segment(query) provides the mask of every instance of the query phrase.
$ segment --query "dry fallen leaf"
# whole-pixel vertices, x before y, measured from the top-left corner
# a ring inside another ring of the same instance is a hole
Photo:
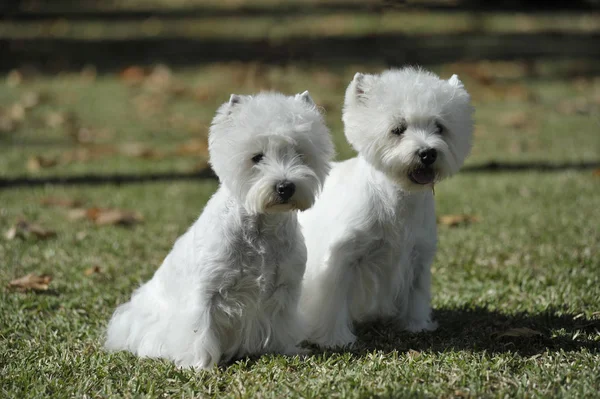
[[[460,214],[455,215],[443,215],[438,218],[438,222],[443,225],[450,227],[456,227],[462,225],[466,225],[481,221],[478,217],[472,215]]]
[[[503,126],[517,129],[521,129],[525,127],[530,123],[530,119],[527,113],[523,111],[518,111],[514,112],[511,112],[501,116],[500,123]]]
[[[525,327],[520,327],[518,328],[512,328],[504,332],[497,335],[497,338],[508,337],[526,337],[541,336],[542,334],[541,332]]]
[[[97,265],[95,265],[85,270],[84,273],[85,276],[90,276],[96,274],[100,274],[102,273],[102,269]]]
[[[77,143],[84,144],[91,144],[98,141],[103,140],[108,140],[113,138],[115,133],[112,129],[97,129],[89,127],[83,127],[75,126],[69,130],[69,134],[74,138]]]
[[[131,66],[126,68],[120,73],[120,77],[126,84],[133,85],[137,85],[141,84],[144,80],[146,75],[144,69],[138,66]]]
[[[167,66],[163,65],[157,65],[152,71],[147,78],[145,82],[145,86],[151,90],[160,91],[164,91],[168,89],[173,86],[172,72]]]
[[[80,231],[78,232],[77,232],[75,237],[76,241],[81,241],[85,239],[88,235],[89,234],[85,231]]]
[[[27,169],[32,172],[38,171],[44,168],[50,168],[58,165],[58,159],[46,157],[38,155],[39,156],[33,156],[28,159],[27,164]]]
[[[93,207],[86,209],[80,208],[76,208],[69,211],[69,219],[76,220],[86,218],[94,222],[98,225],[120,225],[129,226],[143,221],[143,217],[139,212],[125,210]]]
[[[19,220],[16,224],[9,229],[5,234],[5,239],[11,240],[17,237],[26,238],[32,235],[36,237],[41,239],[45,239],[50,238],[56,236],[56,232],[52,230],[47,229],[37,224],[33,223],[23,220]]]
[[[21,104],[26,110],[31,109],[41,104],[46,102],[50,99],[50,95],[48,93],[40,92],[30,91],[24,93],[21,97]]]
[[[40,203],[44,206],[53,206],[58,207],[71,208],[80,207],[83,203],[81,200],[65,198],[51,197],[46,197],[42,199],[41,198]]]
[[[94,220],[97,225],[107,225],[111,224],[118,225],[132,225],[143,221],[143,217],[138,212],[132,211],[127,211],[114,209],[112,210],[105,210],[98,213]]]
[[[69,152],[63,153],[60,160],[64,163],[79,162],[85,162],[93,160],[112,155],[116,152],[115,148],[109,145],[96,145],[92,146],[79,148]]]
[[[128,143],[120,146],[119,151],[122,155],[133,157],[149,159],[156,159],[164,157],[164,155],[158,151],[147,146],[141,143]]]
[[[11,119],[15,122],[22,122],[25,118],[26,111],[25,107],[21,104],[16,103],[18,104],[13,104],[8,110],[8,114]]]
[[[155,114],[164,110],[166,100],[164,96],[155,94],[151,96],[145,94],[141,94],[133,98],[133,104],[137,112],[143,117],[149,117],[155,115]]]
[[[593,175],[597,177],[600,177],[600,167],[599,169],[595,169],[593,172]]]
[[[43,275],[39,276],[33,273],[31,273],[19,278],[12,281],[8,284],[8,288],[14,289],[21,292],[30,290],[37,291],[44,291],[48,290],[49,285],[52,280],[52,277],[48,275]]]
[[[409,358],[411,361],[416,359],[421,356],[421,352],[414,350],[410,349],[406,354],[407,358]]]

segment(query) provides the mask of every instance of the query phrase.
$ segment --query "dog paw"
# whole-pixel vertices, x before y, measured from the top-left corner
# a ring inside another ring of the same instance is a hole
[[[411,320],[406,327],[405,330],[414,333],[426,331],[435,331],[438,327],[438,322],[428,319],[425,320]]]
[[[317,345],[322,348],[337,348],[339,349],[344,348],[348,348],[354,345],[356,341],[356,337],[353,333],[348,333],[343,336],[337,337],[324,337],[317,339],[311,340],[311,342]]]

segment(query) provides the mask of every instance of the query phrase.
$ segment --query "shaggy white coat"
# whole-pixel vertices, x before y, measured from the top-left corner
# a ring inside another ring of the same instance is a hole
[[[335,164],[314,207],[300,216],[308,252],[307,268],[301,300],[301,310],[311,341],[326,347],[343,346],[355,342],[353,323],[391,317],[408,331],[433,330],[438,326],[431,316],[430,297],[430,268],[436,249],[436,221],[432,190],[434,183],[457,172],[470,152],[473,122],[469,95],[456,75],[444,81],[432,73],[411,68],[399,70],[390,70],[378,75],[356,74],[346,91],[343,115],[346,137],[359,154],[356,158]],[[430,167],[423,164],[418,152],[427,149],[437,149],[437,159]]]
[[[220,187],[207,204],[200,217],[176,243],[153,278],[134,292],[130,301],[117,308],[108,326],[106,348],[113,350],[127,350],[139,356],[170,359],[180,366],[208,368],[240,356],[268,353],[294,354],[299,351],[297,344],[306,337],[298,318],[297,307],[306,259],[306,248],[297,220],[297,211],[310,207],[328,172],[333,149],[328,130],[310,96],[306,93],[292,97],[274,93],[262,93],[252,97],[232,95],[230,101],[220,107],[210,129],[209,148],[212,166],[220,180]],[[281,181],[290,181],[296,184],[296,191],[289,201],[281,201],[274,188]]]

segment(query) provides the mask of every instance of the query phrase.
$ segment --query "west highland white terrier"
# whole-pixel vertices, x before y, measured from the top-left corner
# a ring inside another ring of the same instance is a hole
[[[329,171],[333,148],[329,132],[308,91],[290,98],[278,93],[261,93],[255,96],[232,95],[230,100],[219,108],[210,128],[209,139],[210,161],[220,180],[219,189],[209,201],[200,217],[176,243],[153,278],[134,292],[130,301],[118,307],[108,326],[106,347],[111,350],[127,350],[139,356],[170,359],[178,365],[205,369],[241,356],[269,353],[294,354],[302,351],[296,345],[306,338],[298,318],[298,303],[307,255],[296,212],[310,208]]]
[[[403,328],[412,332],[437,329],[437,323],[432,320],[430,301],[430,266],[435,255],[437,235],[433,193],[433,184],[458,172],[470,150],[473,126],[470,97],[457,75],[445,81],[430,72],[412,68],[387,70],[380,75],[356,74],[346,91],[343,119],[347,139],[358,153],[358,157],[334,165],[314,207],[299,216],[309,253],[300,307],[312,341],[324,347],[344,346],[354,342],[353,323],[392,317]]]

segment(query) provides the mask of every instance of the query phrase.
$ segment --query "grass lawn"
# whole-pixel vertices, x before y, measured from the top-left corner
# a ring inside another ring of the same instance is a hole
[[[103,329],[116,305],[128,299],[133,289],[152,276],[176,238],[192,223],[218,185],[214,180],[108,185],[11,187],[0,190],[0,375],[0,397],[179,397],[183,396],[274,397],[396,397],[412,396],[453,397],[477,396],[492,397],[597,397],[600,390],[600,179],[597,169],[543,171],[529,170],[514,172],[465,172],[435,187],[438,215],[463,214],[477,217],[478,221],[456,227],[440,225],[440,246],[433,268],[433,303],[440,328],[434,333],[416,334],[395,331],[385,324],[360,326],[359,345],[351,351],[317,352],[304,359],[275,356],[247,359],[207,372],[179,370],[167,361],[140,359],[126,353],[107,354],[102,348]],[[343,136],[340,115],[343,91],[356,70],[373,71],[379,68],[356,65],[325,69],[314,66],[272,67],[255,64],[220,64],[173,72],[162,69],[147,74],[133,69],[120,75],[66,74],[51,78],[10,76],[0,88],[0,121],[9,127],[0,132],[0,178],[122,173],[138,174],[198,170],[207,153],[201,144],[215,108],[231,93],[273,88],[292,93],[309,89],[317,102],[323,106],[337,146],[339,160],[353,155]],[[475,99],[477,127],[473,152],[467,168],[492,161],[565,163],[600,162],[600,78],[576,77],[584,68],[576,62],[560,64],[481,63],[434,66],[443,77],[458,72]],[[68,209],[40,205],[48,197],[81,200],[84,206],[137,210],[145,220],[131,227],[97,225],[87,219],[71,220]],[[47,291],[20,293],[6,287],[10,281],[28,273],[47,274],[53,278]],[[42,240],[31,234],[9,240],[3,234],[21,218],[56,231],[57,236]],[[32,94],[42,99],[31,107]]]

